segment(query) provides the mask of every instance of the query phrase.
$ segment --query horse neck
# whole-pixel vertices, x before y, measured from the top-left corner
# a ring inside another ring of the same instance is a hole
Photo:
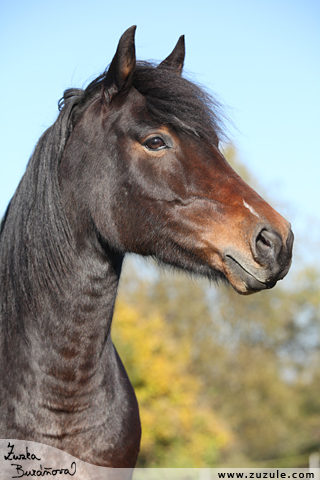
[[[108,372],[108,363],[114,365],[115,352],[110,337],[110,331],[123,257],[112,252],[100,242],[87,216],[70,199],[67,193],[68,189],[62,188],[61,203],[58,209],[68,224],[68,241],[55,246],[56,236],[49,237],[49,231],[42,232],[44,238],[37,236],[37,244],[34,237],[39,233],[39,225],[33,226],[43,214],[38,206],[28,218],[28,228],[23,213],[13,216],[19,197],[19,191],[12,203],[12,219],[9,212],[3,232],[3,242],[9,244],[5,237],[21,237],[21,242],[14,248],[9,248],[5,259],[1,263],[1,276],[7,281],[2,293],[2,313],[1,328],[3,329],[4,349],[3,370],[19,377],[15,385],[24,382],[25,375],[31,376],[36,384],[34,388],[39,398],[46,399],[54,398],[57,388],[75,401],[76,396],[85,396],[86,391],[94,391],[103,383]],[[57,218],[48,218],[46,224],[50,232],[55,224],[59,225]],[[24,263],[19,275],[11,272],[13,264]],[[60,260],[54,256],[55,252],[60,252]],[[29,242],[24,242],[23,234],[29,238]],[[21,258],[16,260],[18,252]]]
[[[53,292],[49,291],[45,292],[40,325],[38,321],[38,328],[46,343],[36,350],[41,352],[38,363],[47,375],[47,391],[55,391],[58,385],[62,384],[66,391],[72,393],[73,404],[77,396],[82,397],[88,392],[97,391],[105,381],[105,376],[111,374],[107,370],[113,368],[115,352],[111,341],[110,332],[122,263],[122,257],[113,254],[100,245],[95,233],[91,229],[90,234],[84,235],[80,247],[75,240],[72,261],[62,279],[60,287]],[[73,231],[73,235],[79,234]]]

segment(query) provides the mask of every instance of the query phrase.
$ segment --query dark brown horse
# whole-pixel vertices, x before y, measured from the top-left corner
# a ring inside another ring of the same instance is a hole
[[[288,273],[291,260],[293,237],[289,224],[233,171],[219,150],[220,125],[214,102],[199,88],[181,76],[184,59],[184,38],[180,38],[172,53],[158,66],[136,61],[134,41],[135,26],[123,33],[109,69],[84,90],[67,90],[60,105],[61,111],[57,120],[41,137],[2,223],[0,241],[1,416],[0,434],[2,438],[27,439],[57,447],[87,462],[110,467],[133,467],[138,456],[141,433],[137,401],[123,366],[110,337],[110,329],[123,259],[126,251],[154,257],[160,262],[213,279],[226,279],[239,293],[248,294],[272,287]]]

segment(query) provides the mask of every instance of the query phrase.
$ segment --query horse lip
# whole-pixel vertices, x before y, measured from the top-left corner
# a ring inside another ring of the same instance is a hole
[[[260,279],[254,274],[246,268],[236,259],[230,254],[225,254],[226,262],[232,273],[236,273],[246,284],[249,291],[256,291],[273,288],[276,284],[278,279],[276,280],[265,281]]]

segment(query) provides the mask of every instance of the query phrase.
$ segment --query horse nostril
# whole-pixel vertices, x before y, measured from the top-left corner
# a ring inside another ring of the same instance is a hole
[[[262,260],[267,258],[271,260],[271,259],[276,260],[280,252],[282,244],[280,237],[274,232],[265,228],[263,228],[258,234],[255,241],[255,250],[258,258]]]
[[[257,240],[257,243],[261,242],[262,244],[263,245],[267,247],[272,247],[272,244],[270,240],[268,239],[266,233],[265,235],[265,231],[261,231],[258,236],[256,242]]]

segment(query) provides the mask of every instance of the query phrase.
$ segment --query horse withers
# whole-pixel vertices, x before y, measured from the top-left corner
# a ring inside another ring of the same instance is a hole
[[[204,91],[181,76],[185,56],[184,37],[180,38],[172,53],[158,65],[135,61],[134,26],[121,36],[116,53],[108,69],[84,90],[72,89],[66,91],[60,103],[60,113],[56,121],[41,137],[2,222],[0,240],[0,270],[1,398],[0,437],[33,441],[57,447],[89,463],[112,467],[131,467],[135,465],[139,450],[141,430],[136,396],[109,335],[123,259],[127,252],[153,257],[162,263],[215,280],[222,279],[230,283],[238,293],[248,294],[271,288],[288,273],[291,261],[293,238],[289,223],[270,206],[231,169],[219,149],[219,139],[223,129],[215,102]]]

